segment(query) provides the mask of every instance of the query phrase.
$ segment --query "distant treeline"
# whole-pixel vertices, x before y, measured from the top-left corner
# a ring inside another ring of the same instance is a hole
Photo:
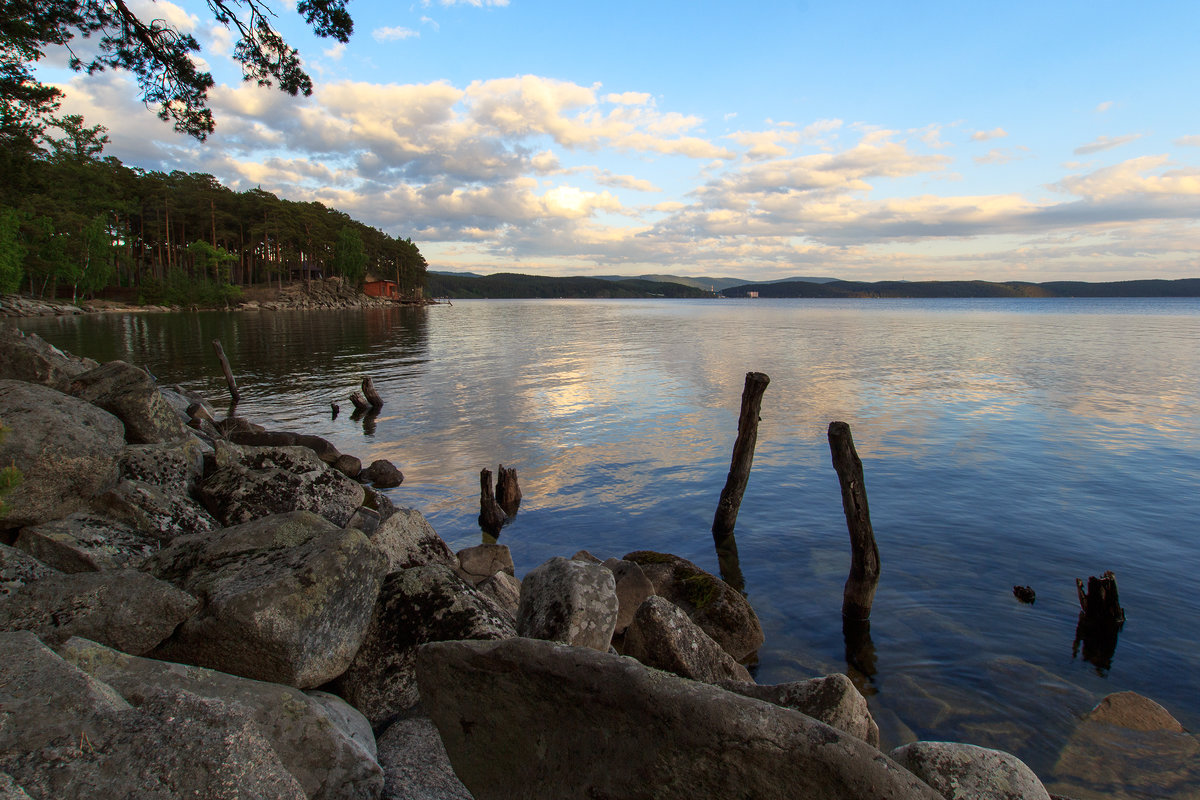
[[[615,280],[581,277],[549,277],[504,273],[475,277],[431,273],[426,277],[429,296],[459,299],[552,298],[634,298],[665,297],[678,298],[713,297],[711,292],[680,284],[637,279]]]
[[[316,202],[291,202],[258,188],[236,193],[208,174],[144,171],[100,155],[108,139],[102,126],[87,127],[80,116],[66,116],[44,130],[0,125],[0,292],[25,291],[35,296],[77,299],[115,289],[149,303],[220,305],[236,297],[241,286],[301,277],[340,276],[358,284],[367,272],[398,283],[403,294],[424,288],[426,261],[412,240],[395,238]]]
[[[862,282],[840,281],[822,283],[790,282],[763,284],[749,284],[726,288],[719,293],[727,297],[746,297],[752,291],[762,298],[1023,298],[1082,297],[1200,297],[1200,278],[1173,280],[1140,280],[1097,283],[1073,281],[1059,281],[1039,283],[1022,282],[952,281],[907,282],[903,281]]]

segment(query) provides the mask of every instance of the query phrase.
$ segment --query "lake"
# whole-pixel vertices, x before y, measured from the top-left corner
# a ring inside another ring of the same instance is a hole
[[[209,342],[220,337],[243,391],[238,413],[270,427],[319,434],[360,459],[391,458],[407,479],[389,494],[395,504],[420,508],[455,550],[478,542],[478,470],[516,466],[525,498],[519,515],[499,540],[511,547],[519,575],[550,557],[586,549],[604,559],[641,548],[674,552],[716,573],[710,527],[729,464],[745,372],[769,374],[754,466],[736,528],[747,593],[767,632],[755,678],[764,684],[847,670],[868,696],[885,738],[948,738],[1010,749],[1044,773],[1081,712],[1107,692],[1132,688],[1161,702],[1191,730],[1200,730],[1200,308],[1198,300],[748,300],[463,301],[421,309],[120,315],[21,320],[19,324],[67,350],[102,360],[120,358],[148,368],[160,381],[202,391],[220,408],[228,396]],[[840,616],[842,586],[849,566],[848,537],[826,439],[829,421],[848,421],[862,460],[882,566],[869,640],[846,651]],[[1074,580],[1114,570],[1128,619],[1111,654],[1085,653],[1075,642],[1078,605]],[[370,424],[350,419],[348,394],[369,374],[387,404]],[[1011,595],[1014,584],[1034,587],[1037,603],[1024,606]],[[344,409],[332,420],[331,399]]]

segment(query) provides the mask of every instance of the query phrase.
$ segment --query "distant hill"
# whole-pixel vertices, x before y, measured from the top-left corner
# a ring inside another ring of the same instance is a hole
[[[635,279],[663,282],[675,283],[700,289],[717,291],[734,286],[739,286],[757,282],[747,281],[743,278],[715,277],[688,277],[664,274],[637,275]],[[791,277],[763,283],[775,283],[785,281],[792,281],[822,283],[836,281],[836,278],[809,277]],[[617,281],[630,280],[629,276],[613,276],[592,276],[604,280]]]
[[[471,277],[430,272],[426,275],[428,296],[458,299],[549,298],[639,298],[660,297],[681,298],[714,296],[708,291],[676,283],[662,282],[633,278],[611,280],[589,277],[551,277],[501,273],[480,277]]]
[[[934,281],[918,282],[896,281],[866,282],[836,281],[819,284],[805,281],[792,281],[772,283],[749,283],[724,289],[719,292],[724,297],[746,297],[748,292],[756,292],[762,298],[951,298],[1026,297],[1200,297],[1200,278],[1172,280],[1141,280],[1097,283],[1065,281],[1043,282]]]

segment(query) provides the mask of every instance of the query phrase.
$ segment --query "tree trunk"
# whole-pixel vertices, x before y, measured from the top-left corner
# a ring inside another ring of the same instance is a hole
[[[213,339],[212,345],[221,365],[231,396],[232,403],[235,407],[240,401],[240,395],[229,363],[219,339]]]
[[[844,587],[842,617],[857,620],[869,619],[880,570],[879,555],[870,520],[862,464],[855,450],[849,425],[844,422],[836,421],[830,423],[827,434],[832,456],[833,465],[838,475],[841,488],[842,502],[851,542],[852,558],[851,569]]]
[[[497,501],[502,510],[511,518],[518,513],[522,495],[518,482],[516,468],[506,468],[501,464],[498,468],[498,474],[496,488]]]
[[[736,553],[736,545],[732,540],[738,512],[748,481],[753,461],[762,397],[770,380],[766,373],[750,372],[746,374],[738,423],[738,430],[726,483],[722,491],[712,526],[712,535],[719,550],[727,543]]]
[[[485,468],[480,472],[480,514],[478,520],[480,527],[487,536],[498,537],[501,529],[507,520],[507,516],[503,510],[496,501],[493,489],[491,471]]]
[[[384,402],[375,389],[372,379],[368,376],[362,378],[362,393],[373,409],[377,411],[382,408]]]

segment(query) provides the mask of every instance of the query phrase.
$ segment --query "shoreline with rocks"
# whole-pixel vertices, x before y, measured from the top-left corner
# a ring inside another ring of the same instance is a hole
[[[161,313],[203,310],[266,311],[415,307],[440,304],[435,300],[398,300],[368,296],[339,278],[328,278],[292,282],[280,288],[256,288],[248,292],[248,297],[226,308],[203,308],[156,305],[138,305],[103,299],[82,300],[77,303],[60,300],[48,300],[16,294],[0,295],[0,317],[19,318],[50,316],[74,316],[98,313]]]
[[[1195,797],[1200,783],[1200,742],[1159,705],[1130,691],[1109,695],[1081,714],[1052,774],[1040,777],[1010,753],[960,743],[907,741],[885,753],[865,698],[844,674],[760,687],[746,669],[765,639],[756,612],[742,594],[689,561],[667,553],[637,551],[604,560],[584,551],[550,559],[518,579],[507,545],[484,544],[454,552],[416,509],[396,507],[384,491],[404,481],[394,464],[363,465],[316,435],[263,429],[239,417],[217,420],[203,398],[159,385],[134,365],[76,358],[13,328],[0,329],[0,462],[19,468],[25,478],[0,499],[0,797],[440,798],[967,798],[1136,797],[1140,787],[1163,797]]]

